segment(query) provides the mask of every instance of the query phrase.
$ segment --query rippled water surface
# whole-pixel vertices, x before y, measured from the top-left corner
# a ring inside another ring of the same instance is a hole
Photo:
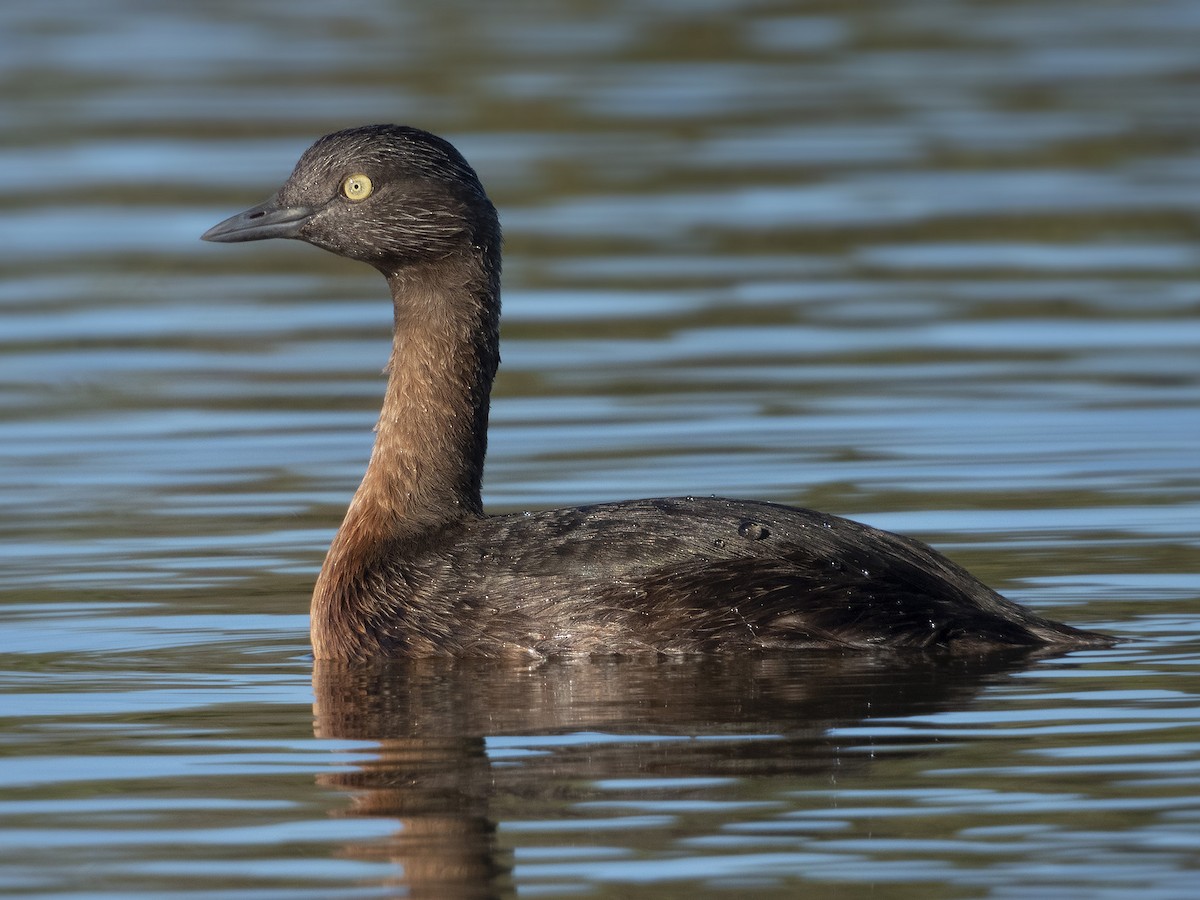
[[[0,894],[53,897],[605,897],[1190,898],[1200,877],[1200,8],[1195,2],[860,2],[390,3],[377,0],[167,4],[50,0],[0,9]],[[312,665],[307,643],[307,595],[326,546],[367,460],[392,317],[377,274],[299,244],[204,245],[200,231],[271,193],[316,135],[373,121],[406,121],[445,134],[465,151],[500,208],[507,238],[503,367],[494,402],[486,501],[496,511],[659,494],[715,493],[810,505],[925,538],[1038,612],[1128,638],[1111,650],[975,659],[840,656],[399,666],[367,672]]]

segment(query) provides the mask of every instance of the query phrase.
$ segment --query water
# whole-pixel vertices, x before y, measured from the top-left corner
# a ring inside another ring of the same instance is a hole
[[[1200,7],[1194,3],[979,2],[506,4],[270,3],[151,5],[54,1],[0,10],[0,719],[0,893],[38,897],[721,896],[1190,898],[1200,862],[1200,462],[1200,126],[1195,114]],[[299,245],[209,246],[196,239],[208,225],[269,195],[313,137],[346,125],[399,119],[451,137],[481,172],[507,229],[504,362],[494,407],[486,502],[496,511],[657,494],[715,493],[808,504],[925,538],[1039,612],[1130,639],[1109,651],[959,660],[842,656],[503,665],[433,663],[359,673],[311,664],[305,613],[314,572],[367,459],[391,320],[376,274]]]

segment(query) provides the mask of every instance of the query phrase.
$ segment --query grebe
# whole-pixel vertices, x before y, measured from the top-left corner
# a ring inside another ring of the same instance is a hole
[[[211,228],[202,238],[225,243],[289,237],[374,266],[386,277],[394,302],[394,336],[385,395],[369,465],[321,569],[312,598],[311,639],[316,659],[357,660],[425,655],[541,656],[567,654],[728,652],[804,648],[980,648],[999,645],[1103,646],[1113,639],[1041,618],[997,593],[921,542],[817,511],[764,502],[694,497],[637,500],[497,516],[485,515],[480,496],[491,390],[499,359],[501,236],[497,214],[473,170],[451,143],[406,125],[374,125],[327,134],[305,152],[276,196]]]

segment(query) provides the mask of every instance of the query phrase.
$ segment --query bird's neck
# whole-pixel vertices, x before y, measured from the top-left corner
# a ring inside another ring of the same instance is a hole
[[[386,392],[369,465],[325,560],[313,600],[315,642],[321,616],[328,616],[383,559],[391,559],[398,547],[449,521],[483,514],[480,493],[485,453],[490,392],[498,362],[499,271],[481,259],[406,269],[388,278],[395,305],[395,325]]]

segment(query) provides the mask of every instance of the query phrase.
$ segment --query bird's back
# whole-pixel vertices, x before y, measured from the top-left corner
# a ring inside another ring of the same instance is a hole
[[[502,516],[463,519],[397,543],[364,582],[360,608],[372,641],[384,655],[443,654],[675,653],[765,649],[907,647],[964,649],[998,645],[1103,644],[1106,638],[1043,619],[995,593],[963,569],[920,542],[815,511],[769,503],[711,498],[669,498],[631,501]]]

